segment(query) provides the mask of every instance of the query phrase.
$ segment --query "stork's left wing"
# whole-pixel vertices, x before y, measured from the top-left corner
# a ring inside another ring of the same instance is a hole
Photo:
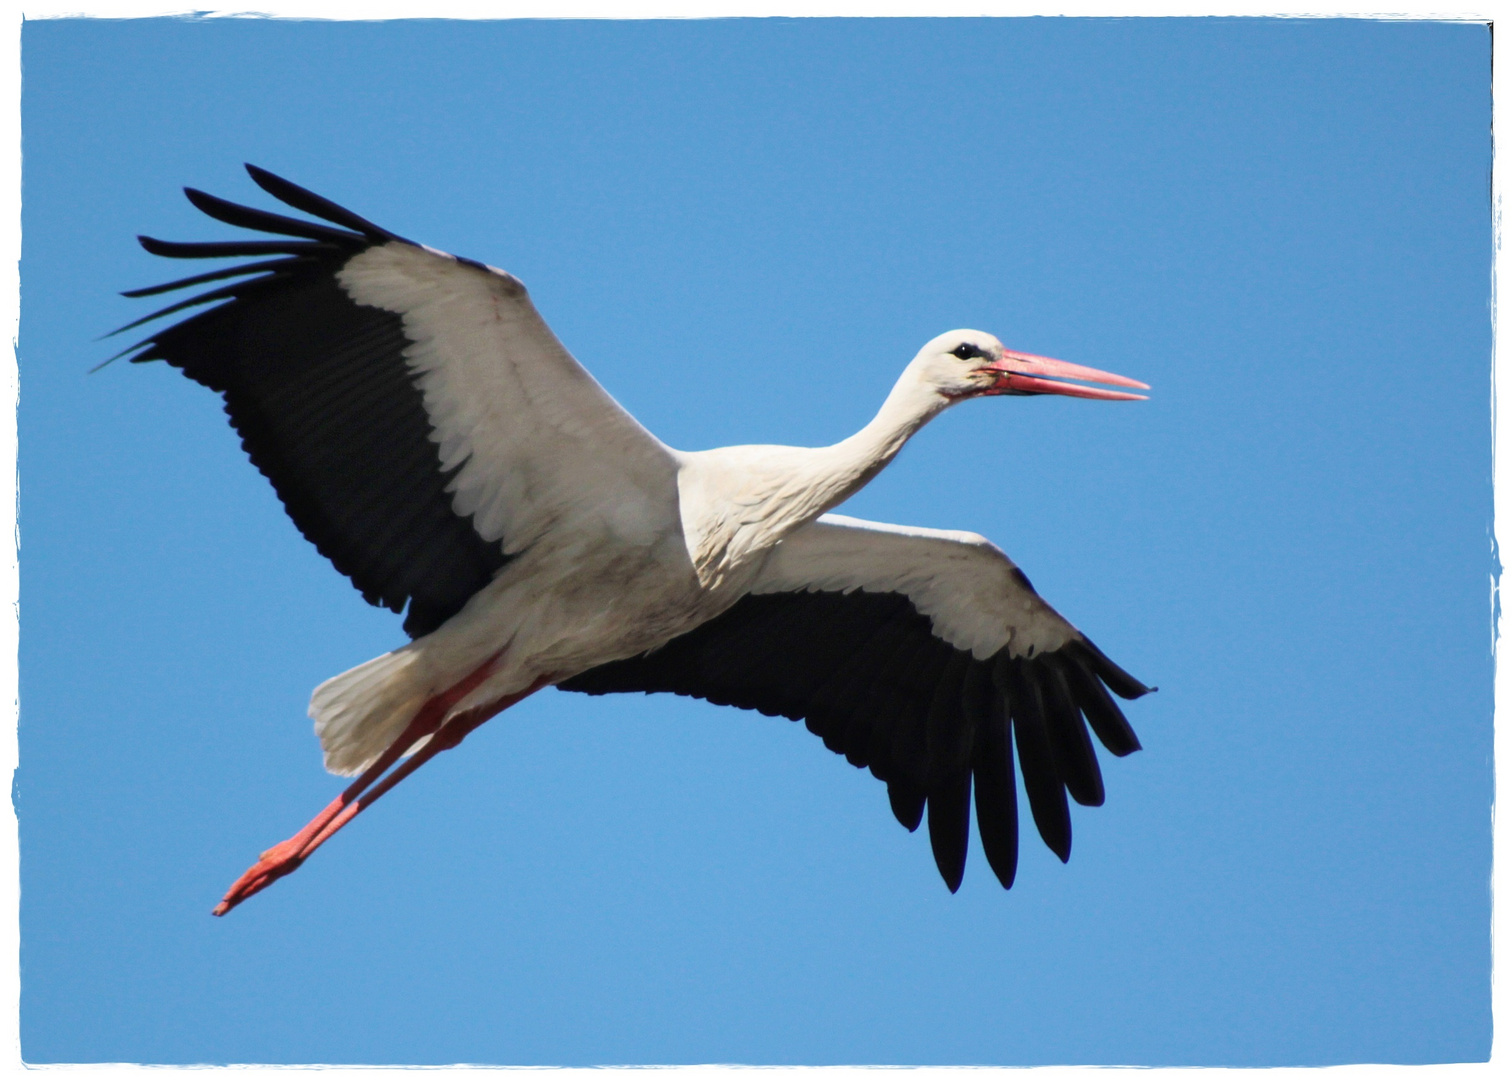
[[[232,279],[139,320],[133,326],[196,306],[214,304],[126,350],[134,361],[163,360],[219,394],[252,462],[268,477],[298,529],[373,603],[408,612],[404,627],[413,637],[430,633],[457,612],[518,553],[551,536],[603,536],[641,542],[675,514],[676,464],[670,451],[638,424],[566,350],[534,308],[523,284],[507,272],[412,243],[297,185],[250,165],[251,177],[272,196],[322,221],[286,217],[185,189],[192,203],[216,220],[262,233],[266,238],[185,244],[140,237],[148,252],[174,258],[256,259],[125,295],[146,296]]]
[[[1013,761],[1016,749],[1033,818],[1044,841],[1065,862],[1072,842],[1067,792],[1082,805],[1101,805],[1105,789],[1083,718],[1110,752],[1121,757],[1139,748],[1138,740],[1108,690],[1130,700],[1149,692],[1043,601],[1004,553],[976,534],[896,527],[828,514],[784,539],[773,551],[751,593],[718,618],[646,655],[603,665],[560,684],[565,689],[595,694],[630,691],[673,692],[804,721],[833,751],[887,783],[892,810],[906,829],[917,829],[927,804],[932,848],[940,874],[954,892],[964,871],[974,781],[978,829],[988,861],[1005,888],[1011,887],[1017,867],[1017,806]]]

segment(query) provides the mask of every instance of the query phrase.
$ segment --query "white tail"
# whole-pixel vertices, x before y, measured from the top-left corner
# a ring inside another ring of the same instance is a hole
[[[337,775],[355,775],[374,762],[402,731],[426,700],[427,693],[416,669],[417,654],[407,648],[381,655],[326,681],[314,690],[308,711],[323,749],[325,769]]]

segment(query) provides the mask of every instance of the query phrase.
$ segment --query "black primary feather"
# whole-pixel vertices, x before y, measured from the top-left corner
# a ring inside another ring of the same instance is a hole
[[[879,703],[879,714],[872,724],[871,742],[867,751],[873,775],[886,782],[909,776],[907,765],[909,755],[920,753],[927,737],[925,729],[935,694],[952,662],[956,651],[940,640],[931,637],[924,646],[923,654],[914,663],[910,672],[910,685],[906,690]]]
[[[979,728],[975,742],[973,770],[978,828],[987,861],[1004,889],[1010,889],[1015,881],[1018,857],[1018,815],[1012,742],[1008,735],[1008,703],[999,692],[989,698],[989,713]]]
[[[1101,806],[1105,797],[1104,786],[1095,753],[1078,708],[1071,696],[1061,666],[1061,657],[1049,652],[1041,665],[1039,681],[1047,730],[1058,772],[1072,798],[1082,805]]]
[[[891,808],[895,817],[901,825],[910,832],[915,832],[921,822],[926,803],[926,797],[924,793],[910,787],[903,781],[889,781],[888,786],[888,794]]]
[[[269,271],[292,269],[298,260],[286,258],[241,265],[208,272],[155,286],[123,291],[121,295],[128,298],[139,298],[232,277],[242,276]]]
[[[207,215],[226,224],[259,231],[297,237],[340,246],[354,243],[365,244],[370,239],[358,234],[237,204],[192,188],[185,188],[184,193],[193,205]]]
[[[958,890],[963,878],[970,833],[970,803],[971,773],[963,770],[930,793],[928,800],[928,825],[931,847],[938,871],[952,894]]]
[[[339,255],[347,249],[342,245],[291,240],[283,241],[176,242],[165,241],[139,234],[137,241],[150,254],[172,258],[221,258],[255,256],[269,254],[285,254],[303,258],[317,258],[322,256]]]
[[[1012,729],[1032,816],[1043,841],[1064,862],[1069,859],[1071,848],[1071,827],[1064,783],[1057,770],[1046,727],[1037,669],[1029,659],[1001,656],[998,665],[999,685],[1007,687]]]
[[[290,206],[363,235],[371,242],[380,243],[404,239],[317,194],[249,163],[244,166],[256,184],[271,195]]]

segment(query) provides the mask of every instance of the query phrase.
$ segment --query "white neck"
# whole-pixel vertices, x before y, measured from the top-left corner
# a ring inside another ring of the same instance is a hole
[[[922,383],[911,369],[900,378],[872,420],[855,434],[833,445],[810,450],[812,471],[806,477],[814,482],[812,497],[818,508],[811,513],[814,517],[841,503],[863,487],[895,457],[909,439],[926,423],[949,405],[949,400]]]
[[[777,446],[738,446],[684,455],[687,464],[678,477],[684,533],[701,580],[707,585],[720,579],[726,570],[771,547],[791,531],[811,521],[857,492],[887,464],[919,428],[951,403],[927,385],[911,370],[906,370],[874,418],[856,434],[831,446],[812,448]]]

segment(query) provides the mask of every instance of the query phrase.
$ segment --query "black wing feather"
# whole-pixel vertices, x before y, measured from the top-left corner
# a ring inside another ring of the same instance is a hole
[[[871,746],[884,716],[890,716],[894,704],[907,698],[911,689],[907,682],[908,673],[913,670],[928,643],[903,622],[896,620],[891,624],[896,639],[885,659],[880,657],[871,663],[867,681],[854,696],[854,703],[840,738],[845,756],[852,766],[867,767],[872,763]]]
[[[234,203],[187,186],[183,191],[192,204],[208,216],[234,226],[344,246],[350,245],[365,246],[367,238],[362,235],[261,210]]]
[[[1063,777],[1058,772],[1046,725],[1037,669],[1028,659],[1004,657],[998,661],[999,683],[1008,685],[1011,723],[1032,816],[1043,841],[1064,862],[1068,861],[1071,849],[1071,826]]]
[[[285,269],[291,269],[298,265],[298,259],[285,258],[256,263],[244,264],[196,275],[155,286],[124,291],[120,295],[129,298],[140,298],[223,279]]]
[[[290,206],[361,234],[374,244],[402,240],[402,238],[317,194],[276,175],[249,163],[244,166],[254,182],[265,191]]]
[[[844,732],[858,704],[858,698],[863,697],[879,672],[883,670],[892,649],[906,639],[906,629],[899,625],[895,610],[887,615],[872,632],[868,633],[844,664],[819,689],[805,713],[804,720],[810,731],[822,738],[827,748],[837,753],[844,753]]]
[[[1068,661],[1063,667],[1073,697],[1101,742],[1113,755],[1121,757],[1140,749],[1141,745],[1132,728],[1099,679],[1083,665],[1068,657]]]
[[[221,300],[234,298],[243,299],[257,291],[257,286],[272,283],[279,275],[258,278],[248,281],[240,281],[181,300],[126,324],[112,332],[111,336],[126,331],[175,312]]]
[[[893,781],[888,784],[889,801],[895,817],[904,828],[911,832],[916,831],[922,820],[927,798],[923,792],[909,786],[904,781]]]
[[[1093,674],[1105,682],[1114,693],[1127,700],[1136,699],[1150,692],[1155,688],[1146,686],[1116,664],[1088,639],[1081,638],[1069,644],[1070,648],[1084,661]]]
[[[955,722],[959,711],[966,679],[973,665],[972,659],[968,653],[951,649],[952,654],[932,693],[893,745],[892,768],[908,779],[915,788],[927,792],[945,776],[942,749],[949,736],[944,729]]]
[[[1008,735],[1009,722],[1006,702],[1000,694],[993,694],[990,700],[991,712],[978,731],[974,746],[974,785],[978,825],[985,856],[1003,888],[1011,888],[1016,876],[1018,853],[1018,818],[1012,742]]]
[[[254,256],[270,254],[284,254],[305,257],[314,257],[324,255],[338,255],[346,250],[345,246],[296,240],[264,241],[194,242],[181,242],[165,241],[139,234],[137,241],[150,254],[172,258],[217,258]]]
[[[1105,797],[1104,786],[1094,750],[1078,709],[1072,698],[1064,675],[1061,670],[1061,658],[1047,653],[1040,668],[1039,682],[1046,720],[1046,726],[1058,772],[1063,778],[1068,792],[1080,805],[1101,806]]]
[[[962,880],[969,843],[971,776],[970,771],[961,771],[944,784],[932,791],[928,797],[928,824],[931,847],[938,871],[951,892],[957,892]]]
[[[868,749],[871,770],[877,778],[889,783],[907,775],[904,764],[907,754],[924,745],[924,730],[935,694],[956,652],[943,642],[930,637],[922,654],[911,667],[911,687],[879,703],[879,714],[873,724],[871,742]]]

